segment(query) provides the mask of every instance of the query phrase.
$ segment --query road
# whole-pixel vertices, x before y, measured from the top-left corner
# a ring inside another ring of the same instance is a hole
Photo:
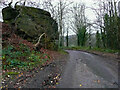
[[[80,51],[77,51],[67,50],[68,54],[69,52],[70,57],[65,67],[65,69],[63,75],[61,76],[61,80],[60,80],[58,85],[56,86],[59,88],[116,88],[118,87],[117,82],[118,84],[118,65],[117,63],[113,63],[115,62],[109,58],[106,58],[92,54]],[[113,61],[112,62],[112,63],[109,62]]]

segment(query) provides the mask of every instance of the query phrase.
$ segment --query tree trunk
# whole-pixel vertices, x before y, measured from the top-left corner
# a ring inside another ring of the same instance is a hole
[[[68,29],[67,31],[66,42],[66,46],[68,47],[69,46],[68,41]]]
[[[119,18],[120,16],[120,2],[119,0],[118,6],[119,14]]]
[[[78,33],[77,36],[77,45],[80,46],[80,37]]]

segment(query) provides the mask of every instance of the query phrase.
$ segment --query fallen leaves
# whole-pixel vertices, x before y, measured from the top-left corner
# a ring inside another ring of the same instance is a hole
[[[31,79],[32,76],[33,78],[32,74],[38,73],[39,71],[43,70],[48,66],[50,65],[51,68],[56,68],[57,65],[55,64],[53,64],[53,60],[48,61],[48,60],[46,61],[50,63],[43,64],[45,65],[35,67],[35,70],[31,69],[30,69],[26,71],[26,69],[21,69],[25,71],[20,71],[19,69],[15,67],[11,68],[11,70],[6,70],[8,69],[4,70],[3,69],[4,76],[6,72],[7,73],[11,72],[14,73],[12,72],[18,73],[17,76],[16,76],[12,74],[11,76],[11,74],[7,76],[7,74],[4,79],[5,80],[7,80],[2,82],[5,84],[3,84],[3,88],[4,88],[8,87],[5,85],[9,85],[7,84],[12,85],[14,86],[12,87],[18,88],[22,86],[24,84],[29,81],[29,77]],[[50,82],[46,84],[49,85],[46,87],[55,88],[56,88],[55,85],[60,83],[57,82],[62,78],[60,78],[60,74],[58,73],[56,73],[56,69],[54,73],[54,70],[51,75],[48,76],[48,81],[47,79],[45,83],[44,81],[44,85],[46,82]],[[60,54],[56,52],[52,51],[47,51],[50,56],[55,56],[57,59]],[[10,82],[12,81],[8,81],[10,79],[11,80],[12,78],[12,76],[14,80],[15,79],[17,80]],[[47,58],[49,57],[44,57]],[[31,75],[28,75],[29,74]],[[11,78],[8,78],[9,77]]]
[[[55,83],[58,84],[60,83]]]
[[[100,80],[94,80],[95,83],[100,83]]]
[[[59,79],[57,78],[61,75],[59,74],[55,77],[55,79]]]
[[[2,89],[4,87],[1,86],[0,88]]]
[[[39,68],[42,70],[43,70],[43,68]]]
[[[17,76],[19,77],[23,76],[23,73],[22,73]]]
[[[100,80],[97,80],[98,83],[100,83]]]
[[[83,84],[80,84],[80,88],[82,85]]]
[[[6,76],[9,78],[10,78],[10,75]]]
[[[60,79],[60,74],[56,73],[54,74],[49,74],[47,79],[43,81],[42,86],[44,88],[55,88],[55,85],[60,84],[58,82],[61,78]]]

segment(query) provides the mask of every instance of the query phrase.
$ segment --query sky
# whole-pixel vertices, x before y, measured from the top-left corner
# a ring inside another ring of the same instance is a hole
[[[66,1],[71,2],[71,1],[75,3],[84,3],[86,7],[94,7],[94,8],[97,8],[97,6],[94,4],[97,0],[66,0]],[[93,12],[93,10],[91,10],[90,8],[86,8],[85,13],[86,16],[91,22],[93,21],[96,20],[96,16],[95,13]],[[4,21],[2,20],[2,8],[0,8],[0,21]],[[15,2],[20,1],[20,0],[13,0],[13,5],[15,4]],[[30,0],[34,2],[38,2],[39,0]],[[73,31],[70,31],[70,33],[69,33],[71,35],[76,33],[73,33]],[[9,3],[11,0],[7,0]],[[57,0],[54,0],[54,4]],[[1,0],[0,0],[1,1]],[[2,1],[3,1],[3,0]],[[29,1],[29,0],[28,0]],[[41,1],[41,0],[40,0]]]
[[[69,1],[72,1],[77,3],[82,2],[85,3],[85,4],[87,7],[90,7],[94,5],[95,0],[67,0],[69,2]],[[88,17],[88,19],[93,20],[95,19],[95,13],[93,13],[93,11],[91,9],[86,9],[86,12],[85,13],[86,13],[86,16]],[[0,8],[0,21],[2,21],[2,8]],[[19,0],[13,0],[14,1],[14,4],[16,1],[19,1]],[[32,1],[35,1],[35,2],[40,0],[32,0]],[[8,0],[10,2],[11,0]],[[57,1],[57,0],[54,0]],[[0,0],[1,1],[1,0]],[[3,1],[3,0],[2,1]]]

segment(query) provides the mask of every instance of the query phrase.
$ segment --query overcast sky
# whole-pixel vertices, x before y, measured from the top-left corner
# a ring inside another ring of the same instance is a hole
[[[90,7],[97,8],[98,6],[98,2],[101,0],[65,0],[69,2],[73,1],[75,3],[84,3],[86,7]],[[86,8],[85,13],[86,17],[92,22],[96,20],[96,16],[94,11],[93,13],[93,10],[89,8]],[[0,8],[0,21],[4,21],[2,19],[2,8]],[[31,0],[29,1],[36,2],[43,1],[41,0]],[[13,6],[17,1],[21,1],[19,0],[13,0]],[[54,5],[57,1],[59,0],[54,0]],[[6,1],[10,2],[12,0],[3,0]],[[70,33],[71,34],[73,34],[72,30]],[[93,33],[94,31],[96,29],[93,29]],[[0,0],[0,1],[4,1],[2,0]],[[26,0],[28,1],[30,0]],[[0,7],[1,7],[1,6],[0,5]]]
[[[74,3],[84,3],[86,5],[86,7],[94,7],[94,8],[97,7],[94,3],[98,0],[65,0],[69,2],[73,1]],[[85,14],[86,16],[90,21],[94,21],[96,19],[95,13],[93,12],[94,11],[88,8],[85,11]],[[0,8],[0,21],[3,21],[3,19],[2,19],[2,8]],[[76,33],[73,33],[73,31],[72,30],[69,30],[69,33],[71,35]],[[43,0],[31,0],[32,2],[38,2]],[[13,6],[17,1],[20,1],[20,0],[13,0]],[[10,2],[11,0],[4,0],[4,1],[7,1]],[[54,3],[57,2],[57,0],[54,0]],[[26,1],[29,1],[29,0]],[[0,0],[1,1],[1,0]],[[2,1],[3,1],[3,0]]]
[[[67,0],[69,2],[69,1],[72,1],[78,3],[80,2],[82,3],[82,2],[85,3],[85,4],[87,7],[90,7],[94,5],[95,6],[94,3],[95,3],[95,0]],[[95,19],[95,15],[91,9],[86,9],[86,15],[88,17],[88,19],[93,20]],[[2,9],[0,8],[0,21],[2,21]],[[35,2],[38,2],[39,0],[31,0]],[[19,0],[13,0],[15,4],[15,2],[19,1]],[[11,0],[5,0],[10,2]],[[57,0],[54,0],[56,2]],[[1,0],[0,0],[1,1]],[[3,0],[2,1],[3,1]]]

